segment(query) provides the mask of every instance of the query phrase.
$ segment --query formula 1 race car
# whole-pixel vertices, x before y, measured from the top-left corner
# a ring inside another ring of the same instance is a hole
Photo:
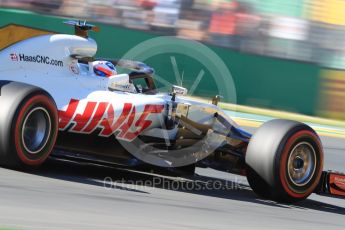
[[[130,167],[141,165],[149,165],[179,170],[193,175],[196,165],[247,176],[248,182],[255,193],[265,198],[283,202],[295,202],[305,199],[313,192],[336,196],[345,196],[345,174],[331,172],[323,172],[323,149],[320,139],[314,130],[305,124],[288,120],[273,120],[266,123],[252,135],[243,130],[217,106],[218,96],[209,104],[185,97],[188,89],[173,85],[171,92],[163,93],[158,92],[154,80],[154,70],[144,63],[128,60],[110,60],[96,59],[97,43],[89,37],[89,30],[96,30],[95,26],[79,22],[70,21],[66,23],[75,27],[75,35],[55,34],[45,35],[29,38],[11,45],[0,52],[0,165],[7,167],[24,168],[39,167],[52,154],[57,157],[107,164]],[[130,71],[119,75],[115,69],[120,67]]]

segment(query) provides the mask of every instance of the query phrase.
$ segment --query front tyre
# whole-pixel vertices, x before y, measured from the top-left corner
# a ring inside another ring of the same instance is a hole
[[[0,101],[7,112],[1,115],[0,124],[0,140],[2,144],[0,148],[1,155],[0,164],[4,166],[20,168],[25,167],[37,167],[43,164],[52,151],[56,140],[58,128],[58,116],[55,103],[49,94],[38,88],[24,84],[12,82],[2,87],[2,94],[0,97]]]
[[[323,167],[323,150],[321,142],[318,136],[313,129],[306,125],[298,122],[283,120],[274,120],[264,124],[253,136],[248,146],[246,155],[247,173],[248,181],[254,191],[260,196],[282,202],[295,202],[306,199],[315,189],[320,179]]]

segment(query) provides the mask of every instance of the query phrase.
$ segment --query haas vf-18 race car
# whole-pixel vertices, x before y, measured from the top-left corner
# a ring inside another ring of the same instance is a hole
[[[312,193],[339,196],[345,196],[345,178],[343,174],[323,170],[324,154],[320,139],[314,130],[305,124],[288,120],[273,120],[264,124],[252,135],[244,131],[217,106],[218,101],[217,97],[209,104],[185,97],[187,91],[184,87],[173,86],[171,92],[164,93],[158,92],[154,82],[154,70],[143,63],[129,60],[112,60],[96,59],[97,44],[89,35],[89,30],[95,30],[94,26],[84,23],[70,21],[66,23],[75,27],[75,35],[57,34],[43,35],[29,38],[11,45],[0,52],[0,164],[5,167],[26,168],[38,167],[46,161],[49,156],[70,158],[93,162],[130,167],[145,165],[175,169],[190,174],[194,173],[195,165],[245,175],[253,191],[264,198],[285,202],[293,202],[305,199]],[[127,69],[129,73],[119,74],[117,68]]]

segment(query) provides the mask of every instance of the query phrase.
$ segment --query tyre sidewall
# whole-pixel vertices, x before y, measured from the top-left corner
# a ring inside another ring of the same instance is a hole
[[[50,95],[46,92],[40,88],[30,85],[24,83],[14,82],[10,82],[0,81],[1,92],[0,99],[1,110],[0,115],[0,163],[2,166],[11,167],[34,166],[39,166],[45,159],[41,161],[26,161],[23,157],[19,157],[16,151],[17,151],[15,143],[15,135],[20,135],[14,133],[15,128],[18,118],[19,114],[22,109],[23,105],[31,98],[36,95],[41,95],[47,98],[50,102],[50,107],[55,109],[49,112],[52,121],[51,123],[52,129],[57,129],[58,125],[58,118],[56,106],[54,101]],[[56,135],[55,133],[53,142],[55,143]],[[50,130],[56,133],[58,133],[54,130]]]
[[[282,120],[278,119],[267,122],[257,130],[250,141],[246,154],[246,162],[247,166],[254,170],[258,176],[259,176],[266,182],[264,186],[268,190],[267,194],[272,194],[270,198],[271,199],[283,202],[293,202],[305,199],[312,193],[317,185],[321,175],[323,167],[323,150],[321,142],[314,130],[307,125],[298,122],[287,120]],[[288,180],[286,174],[287,160],[290,153],[296,144],[302,141],[306,141],[311,144],[316,152],[317,164],[315,173],[310,181],[304,186],[298,189],[294,188]],[[260,188],[253,188],[253,190],[257,189],[262,190],[261,185]],[[305,132],[304,134],[300,136],[301,132]],[[250,179],[256,179],[254,177]],[[291,140],[292,138],[296,140]]]
[[[18,108],[12,122],[11,131],[11,142],[14,147],[12,150],[18,158],[24,165],[35,166],[39,166],[46,160],[53,148],[56,140],[57,128],[57,116],[56,107],[51,98],[46,93],[42,92],[37,92],[32,95],[28,95]],[[22,139],[22,134],[23,124],[26,117],[32,110],[39,107],[46,109],[50,117],[51,124],[50,137],[42,150],[36,154],[30,154],[24,147]]]
[[[282,201],[295,201],[302,200],[308,197],[315,189],[320,179],[322,173],[323,165],[323,150],[321,142],[318,136],[309,126],[303,125],[299,125],[294,128],[287,133],[280,145],[279,149],[277,150],[274,167],[274,174],[275,182],[273,194],[275,194],[276,198],[280,197]],[[293,184],[287,173],[287,162],[290,154],[292,150],[297,144],[302,142],[306,142],[310,144],[314,148],[316,155],[316,163],[315,170],[314,174],[308,183],[303,186],[297,186]],[[285,194],[285,196],[281,195]]]

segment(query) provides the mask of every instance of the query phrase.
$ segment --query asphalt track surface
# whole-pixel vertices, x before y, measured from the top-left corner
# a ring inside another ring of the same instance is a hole
[[[345,229],[345,200],[313,195],[306,201],[293,205],[286,205],[260,199],[250,189],[245,178],[208,169],[197,169],[198,177],[192,183],[187,179],[163,177],[94,166],[80,165],[73,163],[51,160],[41,170],[30,172],[22,172],[0,168],[0,229],[154,229],[257,229]],[[322,137],[326,154],[325,168],[345,171],[345,140],[328,137]]]

